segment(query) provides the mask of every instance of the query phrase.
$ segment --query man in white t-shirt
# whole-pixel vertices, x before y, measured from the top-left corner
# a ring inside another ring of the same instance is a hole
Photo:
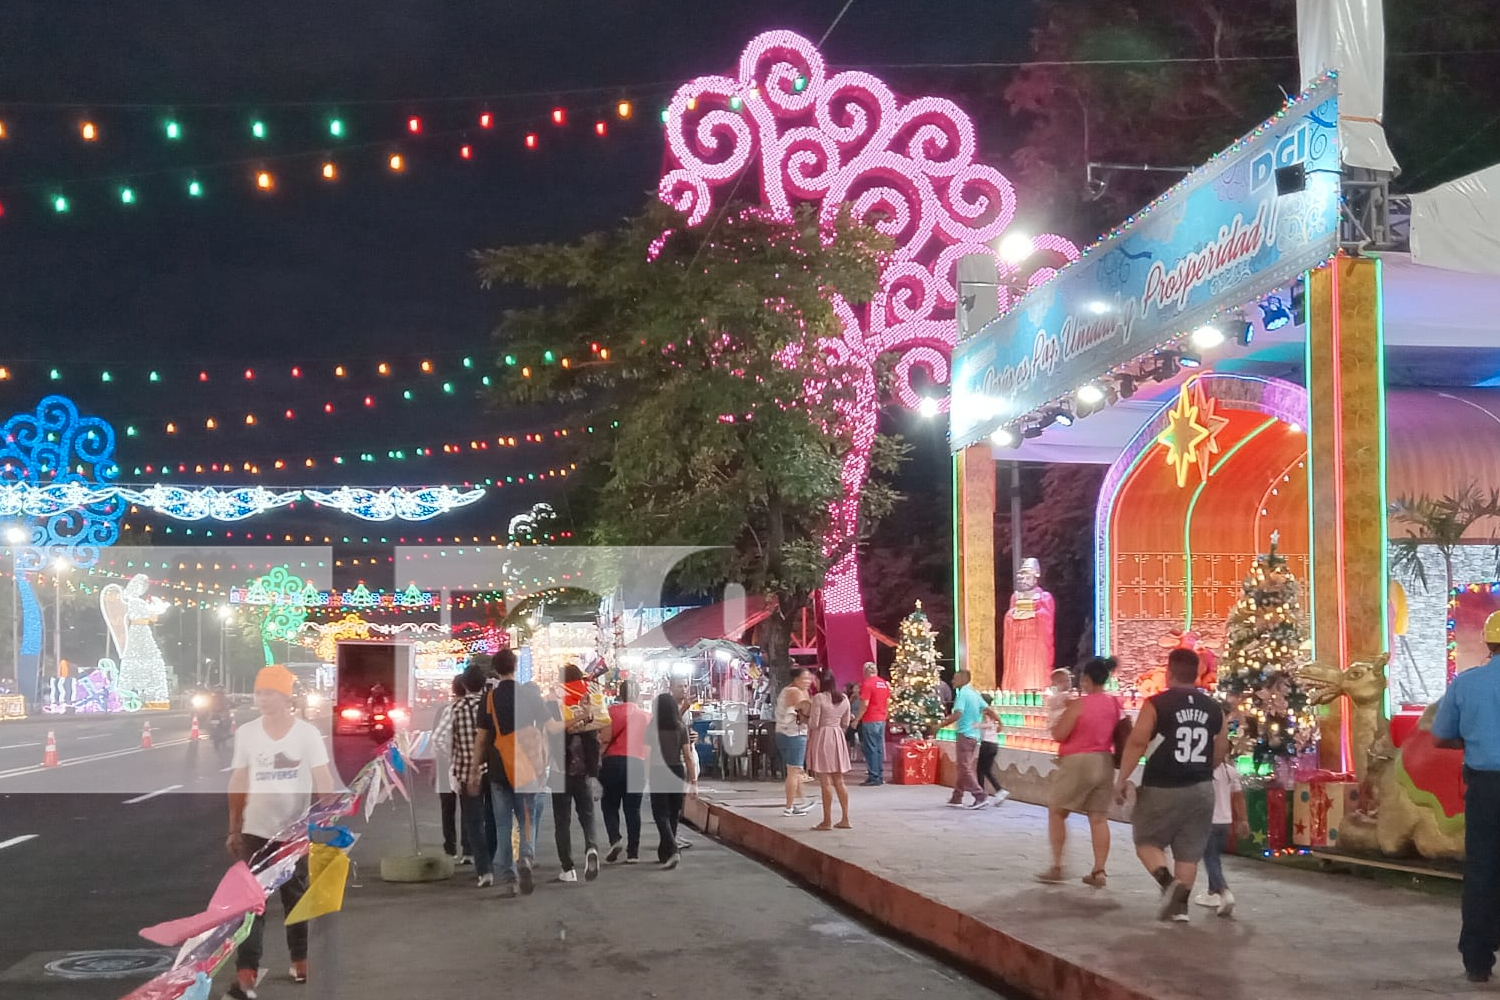
[[[255,867],[257,860],[273,857],[282,845],[277,838],[308,811],[313,793],[331,793],[334,788],[327,749],[317,728],[293,714],[294,675],[281,665],[261,669],[255,681],[255,701],[261,716],[236,730],[229,790],[229,833],[226,844],[232,856]],[[237,953],[237,979],[227,993],[238,1000],[256,1000],[255,987],[262,955],[264,916],[258,917]],[[291,978],[297,983],[306,982],[308,934],[306,922],[285,928],[292,963]],[[290,913],[308,888],[307,858],[302,856],[291,879],[281,886],[280,895],[286,913]]]

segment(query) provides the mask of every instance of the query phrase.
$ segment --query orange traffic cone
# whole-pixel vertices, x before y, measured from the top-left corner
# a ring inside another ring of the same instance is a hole
[[[192,719],[192,723],[189,741],[199,741],[201,738],[198,718],[195,714]]]
[[[152,731],[148,720],[144,725],[141,748],[148,749],[153,747],[151,732]]]
[[[58,755],[54,732],[48,731],[44,754],[43,767],[55,767],[59,765]]]

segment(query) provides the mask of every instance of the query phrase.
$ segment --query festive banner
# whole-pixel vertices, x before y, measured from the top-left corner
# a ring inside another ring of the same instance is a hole
[[[350,859],[344,851],[330,845],[312,844],[309,853],[310,880],[308,890],[284,920],[288,926],[341,910],[350,867]]]
[[[950,447],[955,451],[984,439],[991,432],[1214,319],[1216,315],[1251,302],[1328,259],[1337,248],[1340,213],[1339,105],[1336,83],[1327,78],[1287,105],[1280,113],[1220,153],[1008,312],[956,348],[953,359]]]
[[[161,923],[142,929],[141,936],[155,943],[163,945],[179,945],[224,923],[241,918],[247,912],[262,914],[265,909],[265,895],[254,874],[244,862],[237,862],[222,878],[206,909],[198,914]]]

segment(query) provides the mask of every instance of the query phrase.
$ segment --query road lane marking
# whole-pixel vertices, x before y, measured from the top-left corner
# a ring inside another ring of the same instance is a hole
[[[36,839],[40,835],[34,834],[14,837],[4,841],[0,841],[0,850]]]
[[[182,784],[175,784],[129,799],[125,800],[123,804],[134,804],[148,800],[153,798],[182,788]]]
[[[33,747],[41,746],[41,742],[30,742],[1,746],[0,745],[0,750],[6,750]]]
[[[145,748],[133,747],[128,749],[109,751],[63,760],[56,767],[63,768],[140,753],[152,752]],[[55,770],[42,764],[0,771],[0,780],[37,773],[47,770]],[[188,740],[184,738],[156,744],[155,749],[162,749],[188,744]]]
[[[89,740],[102,738],[106,738],[116,734],[110,733],[87,735],[76,737],[77,741]]]

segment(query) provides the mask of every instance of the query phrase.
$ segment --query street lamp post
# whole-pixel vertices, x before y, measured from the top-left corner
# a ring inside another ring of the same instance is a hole
[[[220,623],[220,653],[219,664],[221,685],[227,689],[228,682],[227,677],[227,665],[225,645],[225,638],[228,625],[233,615],[233,610],[229,605],[219,607],[217,613]]]
[[[6,529],[5,538],[11,554],[13,579],[12,596],[12,649],[13,659],[12,676],[16,682],[20,683],[19,626],[19,600],[20,580],[19,576],[17,547],[29,540],[30,534],[26,529],[18,525],[12,525]]]
[[[69,569],[71,564],[67,558],[59,556],[54,562],[53,570],[55,600],[54,615],[54,668],[60,677],[62,660],[61,651],[61,575]]]

